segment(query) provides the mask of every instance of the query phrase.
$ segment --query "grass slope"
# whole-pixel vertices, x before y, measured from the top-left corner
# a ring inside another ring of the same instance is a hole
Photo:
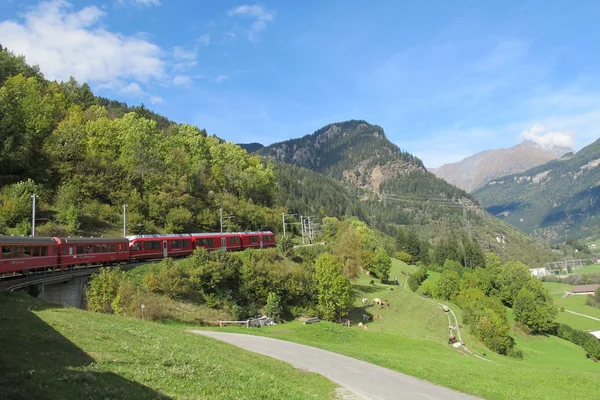
[[[3,347],[0,353],[0,398],[5,399],[178,399],[286,399],[333,398],[335,385],[319,375],[303,373],[284,363],[248,352],[214,340],[184,332],[179,328],[133,319],[99,314],[67,308],[54,307],[22,295],[12,294],[0,294],[0,338]]]
[[[467,329],[461,330],[464,340],[472,351],[481,355],[485,351],[490,362],[463,356],[446,344],[448,321],[439,306],[404,288],[405,275],[401,274],[402,270],[408,271],[415,268],[394,260],[391,277],[397,276],[402,284],[396,287],[378,284],[374,287],[368,284],[370,278],[360,277],[355,283],[356,294],[361,297],[389,299],[391,307],[367,306],[364,310],[372,314],[382,314],[382,319],[368,323],[369,332],[357,327],[346,328],[334,323],[321,322],[317,324],[305,325],[295,322],[257,330],[227,328],[234,331],[268,336],[317,347],[354,357],[461,391],[489,399],[588,399],[596,396],[597,377],[600,372],[600,365],[589,361],[580,347],[556,337],[528,336],[517,330],[514,334],[517,348],[523,352],[525,359],[519,360],[492,354],[469,335]],[[362,304],[357,300],[357,308],[353,312],[354,318],[362,315]],[[459,308],[445,301],[456,312],[458,317],[463,318]],[[431,273],[429,279],[435,280],[439,274]]]
[[[568,296],[564,298],[562,296],[563,291],[571,292],[572,286],[570,285],[553,282],[544,282],[544,286],[548,288],[553,298],[554,304],[559,307],[564,307],[564,309],[569,310],[597,318],[600,318],[600,309],[595,308],[585,304],[587,295],[578,295]],[[592,319],[566,312],[559,312],[557,318],[558,322],[567,324],[576,329],[587,331],[593,331],[600,330],[600,322]]]

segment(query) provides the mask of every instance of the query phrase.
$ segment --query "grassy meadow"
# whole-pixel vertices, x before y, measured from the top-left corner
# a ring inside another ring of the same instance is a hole
[[[370,278],[362,276],[354,283],[357,297],[352,317],[356,324],[364,312],[373,315],[380,314],[382,318],[368,323],[368,331],[356,326],[349,328],[327,322],[305,325],[297,321],[261,329],[223,328],[232,331],[268,336],[321,348],[354,357],[461,391],[489,399],[587,399],[596,397],[597,380],[600,375],[600,364],[587,359],[584,351],[578,346],[556,337],[528,336],[517,329],[514,334],[517,349],[521,350],[524,356],[522,360],[497,355],[489,351],[469,335],[466,327],[461,330],[465,343],[476,354],[484,356],[492,363],[471,356],[467,357],[447,345],[448,331],[448,320],[439,305],[412,292],[403,285],[406,278],[400,271],[410,271],[415,268],[394,260],[390,277],[398,277],[400,286],[369,285]],[[370,305],[362,308],[361,297],[379,297],[390,302],[390,308]],[[443,302],[454,310],[460,320],[462,316],[460,309],[449,302]],[[436,280],[440,274],[430,273],[429,279]]]
[[[283,362],[242,350],[230,345],[186,332],[179,326],[171,326],[134,319],[107,315],[48,305],[24,295],[1,293],[0,298],[0,338],[2,345],[0,356],[0,396],[3,400],[16,399],[170,399],[280,399],[335,398],[335,384],[319,375],[302,372]]]
[[[587,295],[578,295],[568,296],[563,298],[563,291],[571,292],[572,286],[566,284],[554,282],[544,282],[544,286],[549,290],[553,298],[554,304],[559,307],[579,313],[591,316],[596,318],[600,318],[600,309],[589,306],[585,304]],[[556,321],[570,325],[571,327],[585,331],[593,331],[600,330],[600,321],[595,320],[566,312],[559,312]]]

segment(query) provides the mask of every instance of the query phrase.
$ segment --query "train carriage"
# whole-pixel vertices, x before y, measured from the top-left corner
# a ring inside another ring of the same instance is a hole
[[[130,251],[132,260],[136,260],[153,259],[171,257],[183,257],[192,254],[195,247],[193,239],[190,234],[165,234],[163,235],[144,235],[128,236]]]
[[[239,233],[242,242],[242,246],[244,249],[251,248],[263,248],[276,246],[275,245],[274,233],[268,231],[266,232],[243,232]]]
[[[25,237],[21,236],[17,237],[0,235],[0,275],[10,273],[32,271],[38,269],[58,267],[58,244],[53,237]]]
[[[129,246],[129,241],[125,238],[106,238],[102,237],[92,238],[54,238],[58,244],[59,248],[59,263],[61,267],[66,268],[77,265],[95,265],[102,264],[104,265],[115,264],[128,261],[130,257]]]
[[[241,235],[238,233],[233,233],[228,232],[224,233],[192,233],[191,235],[195,242],[195,246],[204,248],[208,251],[220,249],[228,251],[238,251],[243,249]]]

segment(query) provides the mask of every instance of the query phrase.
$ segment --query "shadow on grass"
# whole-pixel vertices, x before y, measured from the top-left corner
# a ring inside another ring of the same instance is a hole
[[[121,377],[113,373],[98,371],[93,357],[79,348],[35,315],[33,311],[59,307],[39,302],[21,294],[3,293],[0,296],[0,341],[2,348],[0,352],[0,399],[8,400],[25,399],[152,399],[168,400],[168,397],[149,388]]]
[[[373,285],[354,285],[355,294],[358,295],[358,293],[372,293],[377,292],[382,290],[382,285],[378,285],[377,284]]]

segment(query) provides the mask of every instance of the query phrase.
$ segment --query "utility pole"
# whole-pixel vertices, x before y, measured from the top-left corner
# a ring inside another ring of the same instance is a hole
[[[127,236],[126,221],[126,209],[128,205],[127,204],[123,204],[123,236],[125,237]]]
[[[302,236],[302,241],[303,245],[305,243],[304,234],[304,225],[303,220],[304,218],[301,214],[300,216],[300,220]]]
[[[36,209],[36,195],[35,193],[30,197],[33,199],[32,208],[32,237],[36,236],[35,235],[35,227]]]
[[[283,225],[283,237],[287,236],[286,235],[285,226],[285,213],[282,213]]]
[[[220,232],[223,233],[223,228],[224,226],[227,227],[229,225],[225,224],[225,225],[223,223],[224,220],[234,219],[234,217],[233,216],[229,216],[223,217],[223,209],[221,208],[219,209],[220,215]]]
[[[308,225],[309,239],[309,243],[313,244],[312,243],[313,239],[312,227],[311,220],[312,217],[308,217]]]

